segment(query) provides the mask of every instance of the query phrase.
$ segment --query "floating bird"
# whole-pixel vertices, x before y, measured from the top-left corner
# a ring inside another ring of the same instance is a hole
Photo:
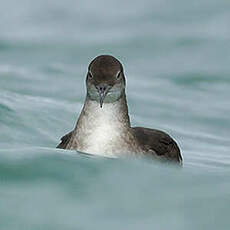
[[[182,165],[182,157],[178,145],[169,135],[162,131],[148,128],[138,127],[131,127],[125,90],[126,81],[122,64],[115,58],[109,55],[102,55],[95,58],[89,65],[86,79],[87,93],[83,108],[74,130],[70,132],[61,138],[61,143],[56,147],[58,148],[75,150],[86,153],[110,157],[133,156],[139,157],[146,156],[150,156],[156,159],[176,162]]]

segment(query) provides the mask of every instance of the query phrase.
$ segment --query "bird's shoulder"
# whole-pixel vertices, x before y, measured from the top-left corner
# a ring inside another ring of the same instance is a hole
[[[61,143],[57,146],[57,148],[66,149],[67,146],[72,136],[73,132],[72,130],[71,132],[70,132],[62,137],[61,139]]]
[[[139,144],[143,146],[147,152],[153,155],[155,154],[161,158],[166,160],[175,161],[179,163],[182,163],[182,158],[179,147],[178,146],[176,142],[168,134],[164,132],[159,130],[140,127],[133,127],[132,130],[139,143]]]

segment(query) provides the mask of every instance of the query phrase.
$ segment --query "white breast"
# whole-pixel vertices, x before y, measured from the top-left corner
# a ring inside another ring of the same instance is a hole
[[[122,121],[119,112],[119,105],[116,103],[104,103],[102,109],[97,102],[93,101],[89,101],[86,109],[84,114],[82,114],[80,120],[79,124],[77,128],[78,150],[84,152],[99,155],[114,157],[118,156],[123,151],[127,151],[127,145],[125,141],[125,131],[127,128]]]

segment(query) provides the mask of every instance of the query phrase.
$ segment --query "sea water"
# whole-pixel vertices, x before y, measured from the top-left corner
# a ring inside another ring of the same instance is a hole
[[[212,1],[204,0],[191,2],[179,0],[173,1],[148,0],[138,1],[65,1],[45,0],[33,1],[23,0],[19,1],[14,0],[2,2],[0,9],[0,230],[89,229],[187,229],[230,229],[230,63],[230,2],[226,0]],[[100,157],[92,157],[72,151],[55,149],[61,137],[74,128],[85,97],[85,78],[89,62],[96,56],[101,54],[112,54],[123,63],[127,80],[127,97],[132,125],[159,129],[167,132],[176,140],[181,149],[184,161],[183,168],[160,164],[151,161],[130,159],[108,159]]]

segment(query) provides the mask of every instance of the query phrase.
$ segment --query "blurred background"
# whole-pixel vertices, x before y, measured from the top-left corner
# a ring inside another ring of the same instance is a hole
[[[27,0],[1,1],[0,12],[0,229],[7,229],[138,229],[229,229],[230,193],[230,141],[230,63],[230,0],[173,1],[163,0],[121,1],[86,1],[68,0],[64,1],[46,0],[31,1]],[[82,107],[85,96],[85,78],[89,62],[96,56],[101,54],[112,54],[123,63],[127,80],[127,95],[132,124],[164,130],[176,139],[181,149],[184,160],[184,169],[177,169],[147,162],[117,159],[88,158],[73,151],[56,150],[60,137],[72,129]]]

